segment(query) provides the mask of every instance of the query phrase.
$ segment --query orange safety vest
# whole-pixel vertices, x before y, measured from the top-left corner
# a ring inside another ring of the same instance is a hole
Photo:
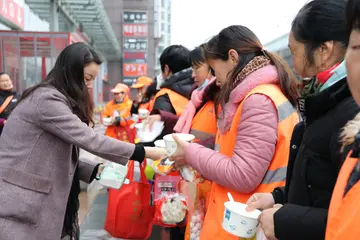
[[[111,101],[107,103],[102,114],[102,117],[105,118],[109,117],[113,117],[114,112],[117,111],[120,113],[121,118],[125,119],[127,121],[121,121],[120,126],[124,127],[129,125],[132,123],[131,118],[131,111],[132,101],[130,100],[125,100],[121,103],[115,104],[113,99]],[[106,130],[105,135],[113,138],[117,138],[115,130],[116,126],[108,126]]]
[[[211,101],[209,101],[197,112],[192,121],[190,132],[190,134],[194,134],[195,138],[194,142],[198,142],[202,140],[205,140],[211,137],[215,137],[217,131],[216,118],[214,110],[214,103]],[[208,147],[212,147],[210,146],[205,146]]]
[[[360,182],[358,182],[344,195],[347,184],[350,176],[354,168],[360,159],[352,157],[350,152],[341,169],[333,192],[331,201],[329,209],[326,233],[326,240],[354,240],[360,238],[360,230],[358,222],[360,218],[360,207],[359,203],[360,197]]]
[[[217,131],[216,118],[214,108],[214,103],[211,101],[209,101],[201,108],[193,118],[190,133],[195,136],[195,141],[205,140],[211,137],[215,137]],[[206,207],[207,207],[209,198],[209,194],[211,190],[211,181],[206,180],[203,182],[198,184],[198,191],[199,197],[205,198]],[[190,221],[188,221],[184,240],[190,240]],[[205,147],[211,147],[210,145]]]
[[[157,98],[163,95],[168,94],[170,101],[172,105],[176,112],[176,115],[179,116],[184,112],[186,106],[189,101],[189,99],[174,91],[166,88],[161,88],[159,92],[155,95],[154,101],[152,102],[151,109],[153,109],[154,104]]]
[[[239,202],[245,203],[251,195],[257,192],[270,192],[275,188],[285,185],[287,167],[291,137],[294,126],[298,123],[299,118],[295,108],[291,104],[281,91],[279,86],[271,84],[264,84],[254,88],[253,90],[249,92],[239,106],[235,115],[229,131],[224,134],[218,132],[215,147],[221,153],[230,157],[234,155],[234,149],[236,142],[237,130],[240,123],[242,112],[242,108],[243,104],[248,97],[254,94],[262,94],[270,98],[273,102],[277,109],[278,115],[278,135],[276,147],[274,155],[269,167],[262,181],[254,191],[250,193],[243,193],[232,190],[213,182],[208,207],[200,237],[201,240],[229,240],[234,239],[238,240],[239,238],[226,232],[222,227],[222,222],[224,211],[224,203],[228,201],[227,192],[231,192],[234,199]]]
[[[139,109],[146,109],[150,111],[150,103],[151,105],[150,100],[149,102],[143,103],[142,102],[139,106]]]

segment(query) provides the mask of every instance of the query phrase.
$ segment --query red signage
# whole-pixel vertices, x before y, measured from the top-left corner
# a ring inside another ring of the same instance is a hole
[[[129,63],[124,63],[123,66],[123,76],[125,77],[129,77],[133,76],[135,77],[145,75],[147,75],[148,70],[148,66],[147,64]]]
[[[146,59],[145,54],[145,52],[124,52],[124,59]]]
[[[10,0],[0,0],[0,15],[4,18],[22,28],[23,30],[24,26],[24,8],[20,1]]]
[[[148,36],[148,31],[147,24],[123,24],[123,35],[127,37],[144,37]]]

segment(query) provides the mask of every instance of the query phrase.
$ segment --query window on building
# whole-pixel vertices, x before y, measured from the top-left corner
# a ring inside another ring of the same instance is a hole
[[[166,29],[165,24],[163,22],[161,25],[161,31],[165,31]]]

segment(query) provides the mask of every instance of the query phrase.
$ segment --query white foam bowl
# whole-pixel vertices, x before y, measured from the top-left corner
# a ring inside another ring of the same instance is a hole
[[[106,126],[110,126],[112,123],[112,119],[110,118],[103,118],[103,125]]]
[[[163,139],[165,142],[165,146],[167,151],[169,155],[171,155],[176,152],[177,146],[177,145],[174,139],[173,140],[173,135],[179,136],[178,137],[182,140],[188,142],[192,142],[195,138],[195,136],[191,134],[180,133],[177,133],[173,134],[169,134],[164,136]]]
[[[151,142],[155,140],[162,132],[162,131],[164,128],[164,122],[160,122],[158,121],[153,124],[152,131],[150,131],[149,127],[143,123],[134,124],[137,131],[137,137],[140,141],[141,142]]]
[[[138,115],[140,119],[146,119],[149,115],[150,111],[149,113],[149,110],[145,109],[139,109],[138,111]]]
[[[222,224],[222,228],[229,233],[238,237],[245,238],[252,238],[256,233],[259,225],[258,218],[261,213],[259,210],[255,210],[248,213],[245,209],[248,205],[238,202],[231,202],[229,201],[224,203],[225,208],[224,213]]]
[[[132,118],[131,118],[134,122],[138,122],[139,121],[139,117],[138,114],[132,114]]]
[[[161,148],[166,148],[165,141],[163,140],[156,140],[154,143],[155,146]]]

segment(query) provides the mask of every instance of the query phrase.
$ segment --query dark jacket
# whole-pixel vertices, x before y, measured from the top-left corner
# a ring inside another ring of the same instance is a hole
[[[2,105],[7,98],[8,97],[12,95],[14,96],[12,100],[9,104],[0,115],[0,119],[8,119],[9,116],[11,112],[15,107],[17,103],[19,97],[15,91],[0,91],[0,106]],[[2,124],[1,126],[0,124],[0,135],[1,135],[3,128]]]
[[[192,77],[191,78],[192,71],[191,67],[190,69],[185,69],[181,71],[174,74],[165,80],[161,87],[162,88],[166,88],[171,90],[189,99],[190,99],[193,87],[194,81]],[[153,111],[163,111],[170,112],[176,114],[175,110],[170,101],[168,94],[164,94],[156,99],[154,105]]]
[[[349,120],[353,119],[359,110],[350,93],[346,80],[342,80],[329,88],[315,95],[310,96],[301,102],[300,109],[304,121],[299,123],[294,129],[291,142],[291,148],[287,172],[286,187],[276,189],[273,193],[276,203],[285,204],[274,214],[275,235],[280,240],[320,240],[325,239],[325,233],[328,209],[333,189],[341,166],[345,158],[346,154],[340,152],[341,145],[339,141],[339,135],[342,129]]]

